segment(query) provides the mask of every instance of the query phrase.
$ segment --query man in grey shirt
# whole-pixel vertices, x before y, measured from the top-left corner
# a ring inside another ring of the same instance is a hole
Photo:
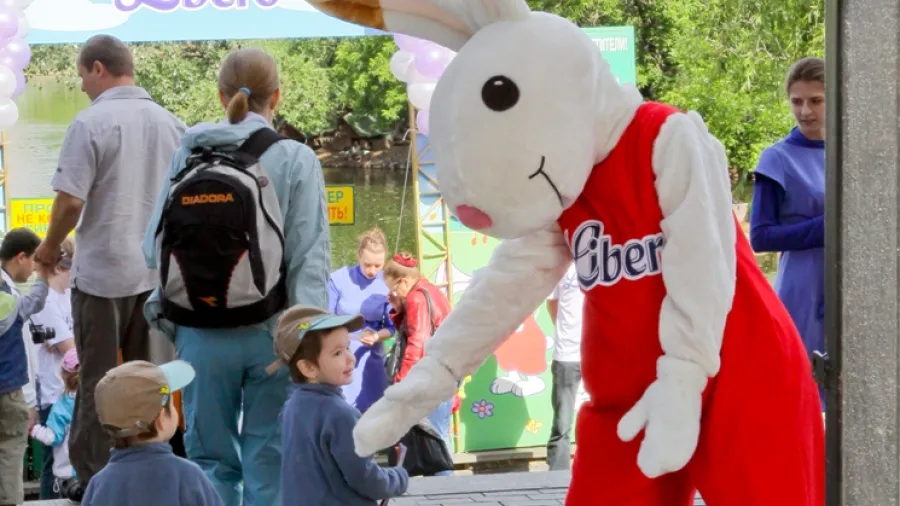
[[[125,361],[150,359],[149,328],[142,311],[144,303],[158,282],[157,271],[146,268],[141,248],[141,242],[172,157],[179,145],[185,126],[179,119],[155,103],[144,89],[134,85],[134,65],[130,49],[112,36],[99,35],[87,40],[76,60],[83,90],[92,100],[91,106],[78,114],[67,131],[60,154],[58,169],[51,182],[56,193],[46,238],[36,252],[37,260],[46,265],[56,265],[63,239],[75,228],[77,249],[71,272],[74,337],[81,364],[81,376],[70,437],[71,460],[79,480],[85,485],[106,464],[109,457],[108,438],[95,413],[94,388],[106,372],[117,365],[119,348]]]

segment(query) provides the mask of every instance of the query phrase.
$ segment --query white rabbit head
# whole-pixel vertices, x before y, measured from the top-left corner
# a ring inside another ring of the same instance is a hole
[[[309,0],[317,8],[342,19],[375,28],[430,40],[458,52],[437,83],[430,106],[430,137],[441,192],[452,212],[468,227],[498,238],[518,238],[550,225],[580,195],[594,165],[609,153],[642,99],[634,87],[621,87],[593,42],[573,23],[548,13],[531,12],[524,0]]]

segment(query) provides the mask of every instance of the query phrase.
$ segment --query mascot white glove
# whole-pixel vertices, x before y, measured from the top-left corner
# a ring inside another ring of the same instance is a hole
[[[657,361],[657,378],[647,389],[639,401],[618,423],[618,436],[623,441],[631,441],[644,429],[644,436],[638,456],[638,466],[649,479],[682,469],[689,461],[695,452],[699,437],[702,405],[702,394],[709,380],[700,366],[676,358],[664,356]]]
[[[387,389],[382,399],[367,410],[366,415],[359,420],[353,432],[354,441],[357,454],[366,458],[382,448],[389,447],[401,439],[412,426],[406,421],[411,420],[415,423],[430,414],[442,402],[451,399],[458,389],[457,381],[448,369],[434,357],[426,355],[413,366],[403,380]]]

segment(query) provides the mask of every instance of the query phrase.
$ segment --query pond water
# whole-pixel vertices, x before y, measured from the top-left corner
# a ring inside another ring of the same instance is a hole
[[[56,168],[58,155],[67,127],[77,113],[89,105],[90,101],[80,90],[68,88],[51,80],[29,80],[27,91],[16,100],[21,115],[18,123],[7,132],[6,162],[9,169],[7,190],[12,198],[53,197],[49,182]],[[357,236],[362,232],[376,225],[382,228],[388,237],[391,250],[397,241],[399,228],[399,248],[413,252],[416,245],[415,216],[411,178],[408,186],[404,185],[405,171],[326,168],[324,172],[326,184],[354,185],[356,197],[356,213],[354,225],[331,226],[333,268],[355,262]],[[400,216],[401,202],[405,192],[406,200],[402,221]]]

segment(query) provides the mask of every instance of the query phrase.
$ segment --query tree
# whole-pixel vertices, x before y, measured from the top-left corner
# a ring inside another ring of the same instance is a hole
[[[786,72],[792,62],[804,56],[821,56],[824,49],[824,7],[819,0],[759,0],[755,2],[741,2],[733,0],[677,0],[669,3],[669,14],[680,36],[673,40],[670,53],[676,69],[669,88],[661,95],[664,100],[683,108],[697,110],[704,118],[710,129],[725,145],[737,184],[734,197],[747,201],[751,192],[749,177],[762,149],[787,133],[793,121],[789,114],[783,84]]]

